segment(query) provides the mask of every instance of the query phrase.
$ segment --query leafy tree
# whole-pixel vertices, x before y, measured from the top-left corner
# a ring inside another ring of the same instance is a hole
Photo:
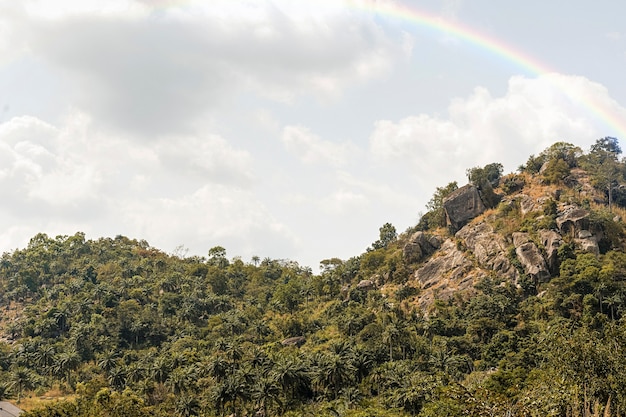
[[[450,194],[458,189],[457,181],[453,181],[444,187],[437,187],[433,196],[426,206],[428,212],[422,215],[416,228],[418,230],[428,230],[446,226],[446,218],[443,206],[443,202]]]
[[[499,163],[491,163],[486,165],[482,168],[478,167],[471,168],[466,170],[466,174],[468,178],[468,181],[478,187],[479,187],[488,182],[492,187],[497,187],[503,172],[503,165]]]
[[[624,177],[624,164],[619,162],[618,158],[622,151],[619,145],[618,139],[613,137],[606,137],[597,140],[591,147],[589,154],[586,156],[584,166],[591,173],[593,184],[598,188],[606,191],[608,198],[609,211],[611,211],[613,202],[613,190]]]
[[[389,244],[394,243],[397,239],[397,233],[395,227],[390,223],[386,223],[379,228],[379,239],[372,244],[373,250],[387,248]]]

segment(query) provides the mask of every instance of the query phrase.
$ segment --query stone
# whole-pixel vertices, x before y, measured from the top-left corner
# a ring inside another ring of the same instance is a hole
[[[470,220],[483,213],[486,209],[484,204],[476,187],[470,184],[468,184],[454,191],[444,200],[443,205],[446,215],[448,225],[455,231],[459,230],[462,227]]]
[[[527,275],[535,282],[545,282],[549,280],[551,276],[547,265],[540,251],[532,241],[528,240],[515,248],[515,251],[518,259],[524,268]]]
[[[403,254],[404,260],[408,263],[414,263],[422,261],[425,258],[430,255],[441,246],[441,239],[435,236],[430,236],[423,232],[419,231],[411,236],[408,243],[403,247]]]
[[[578,232],[589,229],[589,217],[590,213],[586,210],[574,205],[570,205],[565,207],[557,217],[556,222],[558,228],[562,235],[571,234],[569,235],[575,236],[577,231]]]
[[[529,242],[530,240],[529,236],[527,233],[519,232],[514,232],[512,235],[513,243],[515,247],[517,247]]]
[[[295,346],[299,347],[303,345],[306,341],[306,338],[303,336],[297,336],[295,337],[291,337],[283,340],[281,343],[284,346]]]
[[[504,276],[512,282],[516,283],[519,278],[519,274],[517,270],[510,262],[507,255],[507,244],[504,238],[500,235],[494,232],[493,228],[488,224],[483,222],[474,225],[470,224],[462,228],[455,236],[464,241],[466,247],[473,253],[479,264],[482,268],[495,271],[500,275]]]
[[[552,275],[556,275],[559,271],[560,263],[559,264],[558,250],[562,243],[562,239],[561,235],[556,232],[552,230],[546,230],[544,229],[539,231],[541,242],[545,249],[546,253],[546,261],[548,268]]]
[[[440,256],[432,258],[423,266],[415,272],[415,277],[421,285],[422,289],[427,289],[432,286],[445,279],[450,279],[454,280],[459,278],[472,267],[472,262],[468,259],[462,251],[458,250],[455,243],[451,240],[447,240],[442,246],[440,250]]]
[[[599,248],[597,240],[595,236],[591,236],[583,239],[577,239],[575,240],[582,250],[586,252],[591,253],[597,256],[599,255]]]
[[[373,289],[375,288],[375,284],[373,280],[362,280],[357,284],[356,288],[362,290],[368,291]]]
[[[520,199],[519,201],[520,207],[520,211],[522,215],[525,215],[530,212],[535,210],[535,203],[533,199],[529,196],[527,195],[520,195]]]

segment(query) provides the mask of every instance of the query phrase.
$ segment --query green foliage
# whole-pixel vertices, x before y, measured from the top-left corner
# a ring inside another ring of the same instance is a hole
[[[622,221],[609,211],[590,203],[589,230],[599,238],[600,255],[581,252],[574,236],[564,236],[558,251],[560,269],[549,282],[534,283],[526,276],[512,244],[506,258],[521,274],[514,283],[483,267],[472,270],[473,289],[455,294],[452,284],[438,292],[420,288],[420,282],[413,279],[416,266],[405,263],[402,248],[408,239],[387,222],[379,230],[379,238],[366,253],[346,260],[331,258],[320,261],[320,274],[287,260],[253,257],[251,263],[227,258],[224,247],[211,247],[206,258],[172,256],[149,246],[148,242],[122,237],[87,240],[82,232],[72,236],[35,235],[26,248],[3,254],[0,260],[0,377],[0,395],[16,400],[58,389],[69,399],[50,403],[24,415],[41,417],[182,416],[393,416],[540,416],[612,415],[626,408],[626,259]],[[616,165],[617,141],[600,140],[588,156],[568,143],[557,143],[529,161],[527,170],[544,168],[545,179],[559,181],[575,166],[591,167],[609,157]],[[531,233],[554,226],[560,204],[549,198],[539,210],[522,216],[516,199],[500,204],[494,214],[484,220],[507,239],[520,229]],[[468,170],[468,177],[485,187],[498,186],[508,194],[539,183],[528,175],[502,177],[499,163]],[[443,200],[458,187],[454,182],[437,189],[416,229],[444,226]],[[457,248],[470,255],[471,243],[457,237]],[[356,288],[361,280],[373,280],[372,284]],[[423,294],[436,298],[429,307]]]
[[[385,223],[379,230],[379,239],[372,244],[373,250],[387,248],[389,245],[397,240],[397,233],[395,227],[390,223]]]
[[[433,196],[429,201],[425,207],[429,210],[423,215],[422,215],[416,227],[417,230],[428,230],[446,226],[446,221],[445,212],[443,206],[443,202],[450,194],[458,189],[458,186],[456,181],[450,183],[444,187],[437,187]]]
[[[583,158],[582,165],[589,173],[591,177],[592,185],[598,189],[603,191],[606,195],[610,212],[613,202],[613,192],[624,180],[626,173],[626,167],[624,163],[619,161],[618,157],[622,152],[617,139],[612,137],[606,137],[597,140],[591,148],[589,153]]]
[[[485,165],[483,168],[477,167],[471,168],[466,170],[466,174],[469,182],[475,186],[480,187],[487,182],[494,188],[498,186],[501,177],[503,172],[503,165],[499,163],[493,163]]]
[[[503,177],[500,182],[500,187],[505,194],[509,195],[522,189],[525,185],[525,181],[523,175],[510,174]]]
[[[569,172],[570,169],[577,166],[582,155],[582,150],[578,147],[566,142],[558,142],[541,152],[538,156],[532,155],[528,158],[527,163],[520,170],[533,174],[539,173],[543,166],[547,163],[546,169],[550,171],[546,177],[557,180],[562,176]]]

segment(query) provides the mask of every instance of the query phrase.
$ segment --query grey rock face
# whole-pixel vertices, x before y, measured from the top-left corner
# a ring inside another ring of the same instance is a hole
[[[467,225],[457,232],[456,237],[463,240],[467,248],[471,250],[482,268],[493,270],[499,274],[504,276],[513,282],[518,282],[519,274],[507,257],[507,244],[504,238],[500,235],[495,233],[492,227],[486,223],[482,222],[474,225]]]
[[[441,245],[441,239],[435,236],[430,236],[420,231],[413,234],[408,242],[403,249],[403,255],[405,260],[409,263],[413,263],[421,261],[428,256],[435,252]]]
[[[295,346],[299,347],[303,345],[306,341],[306,338],[302,336],[295,336],[297,337],[293,337],[285,339],[280,343],[284,346]]]
[[[595,236],[588,236],[588,237],[580,239],[575,239],[576,243],[580,245],[581,249],[586,252],[591,253],[597,256],[599,255],[599,248],[597,240]]]
[[[375,284],[374,281],[370,280],[362,280],[357,284],[356,288],[359,289],[367,291],[375,288]]]
[[[562,239],[561,235],[551,230],[540,230],[539,233],[541,241],[546,251],[546,261],[549,271],[553,274],[558,273],[559,267],[558,250],[562,243]]]
[[[589,212],[577,206],[570,205],[564,208],[562,212],[557,216],[556,221],[557,226],[562,235],[570,234],[576,236],[577,232],[589,229]]]
[[[443,203],[448,223],[454,230],[458,230],[470,220],[476,217],[484,212],[486,208],[480,197],[478,190],[473,185],[469,184],[458,189],[449,195]]]
[[[527,275],[536,282],[543,282],[548,281],[550,277],[550,273],[546,262],[537,246],[532,242],[527,233],[513,233],[514,246],[516,247],[515,251],[518,259],[524,268]]]
[[[530,196],[526,195],[520,195],[520,210],[523,216],[530,212],[536,209],[535,204],[535,203],[533,199]]]
[[[445,279],[450,279],[455,280],[459,278],[472,267],[472,263],[465,255],[462,251],[458,250],[455,244],[452,240],[448,240],[440,247],[440,256],[431,259],[422,267],[415,272],[415,278],[420,282],[422,289],[427,289]]]

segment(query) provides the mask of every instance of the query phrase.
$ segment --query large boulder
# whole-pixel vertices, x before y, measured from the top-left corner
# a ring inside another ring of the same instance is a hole
[[[574,205],[568,205],[559,214],[556,219],[556,223],[562,236],[569,234],[574,238],[581,231],[589,229],[589,219],[590,213],[586,210]]]
[[[408,243],[403,247],[403,255],[406,262],[411,263],[419,262],[436,251],[441,245],[441,238],[434,236],[430,236],[420,231],[418,231],[411,236]]]
[[[454,191],[444,200],[443,205],[445,211],[448,224],[453,230],[457,231],[470,220],[483,213],[486,209],[485,205],[481,199],[478,191],[475,186],[468,184]]]
[[[281,344],[284,346],[294,346],[299,347],[301,346],[306,342],[306,338],[302,336],[295,336],[297,337],[292,337],[282,340]]]
[[[561,235],[556,232],[552,230],[546,230],[544,229],[539,231],[539,235],[546,252],[546,261],[549,271],[555,276],[559,271],[560,264],[559,263],[558,250],[562,243],[562,239]]]
[[[462,239],[466,247],[471,251],[482,268],[495,271],[498,275],[507,277],[511,282],[517,282],[519,277],[519,273],[509,260],[507,254],[507,244],[504,238],[500,235],[494,232],[493,228],[488,224],[484,222],[476,224],[471,224],[464,227],[455,235],[458,239]]]
[[[447,240],[441,247],[437,256],[432,258],[423,266],[415,272],[415,277],[421,285],[422,289],[427,289],[445,279],[459,280],[472,266],[472,262],[465,256],[464,252],[460,251],[452,240]]]
[[[467,296],[472,293],[475,283],[486,275],[483,271],[475,269],[473,261],[463,252],[451,238],[443,243],[438,251],[426,261],[424,265],[416,271],[414,277],[419,283],[422,289],[418,304],[427,314],[436,299],[445,300],[463,294]]]
[[[546,262],[537,246],[531,241],[527,233],[516,232],[518,233],[513,233],[513,240],[516,254],[526,273],[534,282],[545,282],[549,280],[551,276]]]
[[[374,289],[375,289],[376,285],[374,281],[370,279],[366,280],[362,280],[357,284],[356,288],[364,291],[368,291]]]

